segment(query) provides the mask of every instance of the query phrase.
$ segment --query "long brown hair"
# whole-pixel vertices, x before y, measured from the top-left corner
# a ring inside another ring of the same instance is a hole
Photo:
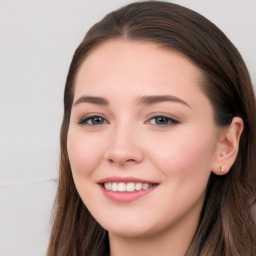
[[[58,189],[54,208],[52,229],[47,256],[80,255],[96,256],[107,255],[109,251],[107,231],[102,228],[91,215],[79,196],[74,184],[67,152],[67,136],[70,116],[73,100],[75,78],[81,64],[89,53],[103,42],[110,39],[121,38],[126,40],[151,42],[179,52],[188,57],[204,74],[202,90],[210,100],[215,111],[216,124],[220,126],[228,126],[235,115],[242,118],[244,122],[244,129],[240,141],[240,147],[237,158],[229,173],[224,176],[210,175],[205,201],[196,233],[185,256],[225,256],[251,256],[256,255],[256,227],[249,215],[249,209],[255,201],[256,193],[256,113],[254,93],[248,72],[243,60],[238,51],[225,35],[213,24],[204,17],[193,11],[175,4],[157,1],[144,1],[146,2],[133,3],[109,14],[91,28],[75,52],[67,78],[64,96],[64,116],[60,135],[61,145],[60,172]]]

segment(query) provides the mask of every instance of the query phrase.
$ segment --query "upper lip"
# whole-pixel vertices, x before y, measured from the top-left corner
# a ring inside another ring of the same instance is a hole
[[[114,176],[110,177],[107,177],[102,179],[97,182],[98,183],[103,184],[101,183],[116,182],[122,182],[126,183],[130,182],[139,183],[158,184],[157,182],[152,181],[144,179],[133,177],[123,177]]]

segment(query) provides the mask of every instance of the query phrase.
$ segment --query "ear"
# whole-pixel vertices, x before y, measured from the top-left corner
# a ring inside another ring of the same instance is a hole
[[[234,117],[231,124],[226,128],[223,128],[220,132],[219,140],[218,142],[216,160],[212,170],[216,175],[224,175],[228,173],[236,159],[238,153],[240,137],[243,130],[243,120],[239,117]]]

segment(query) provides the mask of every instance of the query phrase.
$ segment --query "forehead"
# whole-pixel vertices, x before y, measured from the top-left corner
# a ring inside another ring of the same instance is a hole
[[[142,63],[145,68],[147,67],[154,66],[155,62],[158,61],[162,62],[164,64],[169,64],[172,62],[176,62],[177,68],[183,63],[184,65],[186,61],[186,65],[191,67],[190,68],[199,73],[201,72],[200,70],[188,57],[174,49],[165,47],[161,45],[152,42],[144,41],[134,41],[122,39],[110,39],[98,45],[88,53],[79,70],[83,69],[84,66],[96,64],[98,69],[103,66],[108,62],[112,61],[112,62],[122,66],[130,66],[130,64],[138,66]],[[156,60],[152,62],[147,62],[147,60]],[[125,62],[122,61],[125,60]]]
[[[86,58],[80,67],[75,82],[75,91],[74,100],[83,95],[109,97],[121,98],[136,97],[143,95],[164,95],[169,94],[181,98],[185,101],[192,101],[201,108],[203,101],[207,101],[208,106],[210,102],[201,89],[202,73],[200,69],[190,60],[182,54],[176,51],[162,47],[156,44],[149,42],[118,40],[109,40],[96,47]]]
[[[102,79],[103,76],[105,80],[111,79],[113,83],[115,79],[122,77],[128,83],[132,80],[138,79],[137,80],[138,85],[141,80],[147,78],[153,82],[161,82],[167,78],[172,82],[172,77],[181,80],[195,80],[198,84],[202,73],[187,57],[176,51],[164,48],[156,44],[149,42],[144,42],[120,40],[110,40],[101,44],[91,51],[83,62],[79,69],[76,79],[75,85],[84,84],[85,81],[94,80],[94,81]]]

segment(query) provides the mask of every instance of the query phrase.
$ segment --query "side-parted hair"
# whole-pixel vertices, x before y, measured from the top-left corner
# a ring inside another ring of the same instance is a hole
[[[218,126],[229,126],[235,116],[242,117],[244,124],[244,129],[241,136],[239,150],[237,158],[229,173],[223,176],[218,176],[212,173],[209,180],[204,204],[196,232],[188,250],[185,256],[256,256],[256,226],[249,214],[250,210],[256,199],[256,115],[255,98],[250,78],[245,63],[237,50],[225,35],[211,22],[196,12],[175,4],[158,1],[144,1],[130,4],[107,15],[90,29],[76,51],[72,60],[67,78],[64,96],[64,114],[60,137],[61,149],[59,183],[52,220],[52,229],[47,256],[103,256],[109,254],[108,234],[94,219],[80,198],[73,181],[67,150],[67,136],[69,127],[70,115],[73,102],[75,79],[81,65],[90,52],[107,40],[118,39],[133,41],[151,42],[168,49],[174,50],[181,53],[192,61],[202,72],[203,76],[199,86],[211,102],[215,115],[215,121]]]

